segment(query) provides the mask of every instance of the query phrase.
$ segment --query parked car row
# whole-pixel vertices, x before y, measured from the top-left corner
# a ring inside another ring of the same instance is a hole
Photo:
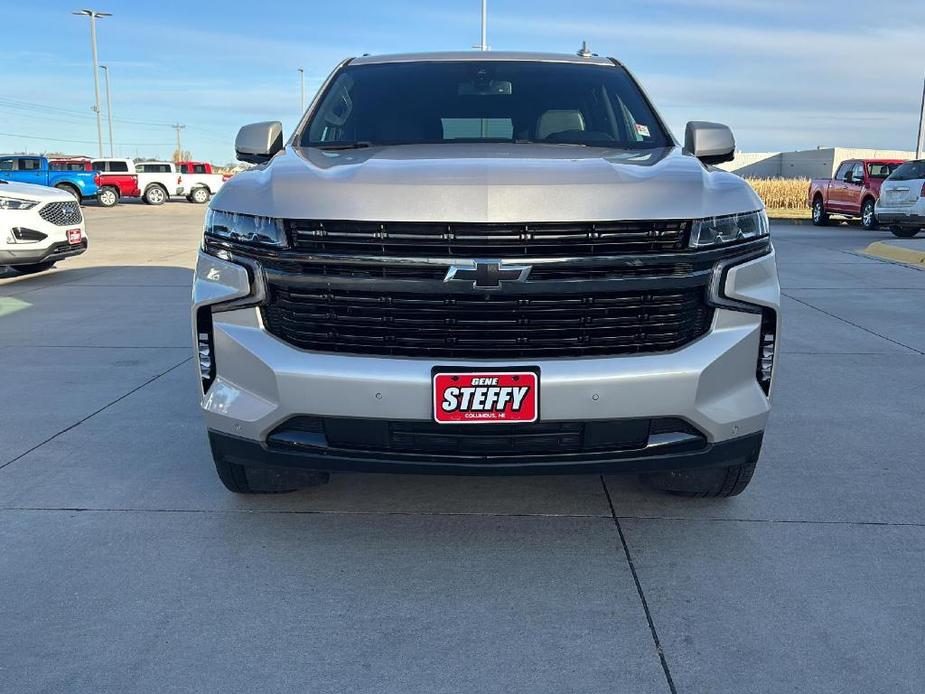
[[[111,158],[107,159],[71,158],[48,159],[40,156],[26,155],[0,155],[0,180],[52,187],[69,194],[80,202],[96,199],[103,207],[112,207],[125,198],[140,198],[147,204],[160,205],[172,197],[184,197],[191,202],[204,205],[220,188],[229,177],[214,171],[210,163],[189,161],[179,162],[148,162],[136,163],[130,159]]]
[[[829,179],[814,179],[810,182],[808,198],[812,211],[812,222],[819,227],[828,224],[832,215],[860,219],[864,228],[870,230],[885,224],[896,237],[913,238],[925,225],[925,160],[906,161],[895,159],[845,160],[840,164],[834,177]]]

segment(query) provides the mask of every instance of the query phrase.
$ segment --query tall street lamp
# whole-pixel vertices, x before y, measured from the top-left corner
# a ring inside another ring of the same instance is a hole
[[[95,96],[95,104],[94,109],[96,116],[98,136],[99,156],[103,158],[103,144],[100,101],[100,97],[96,35],[96,28],[95,23],[97,18],[112,16],[111,13],[101,12],[89,9],[83,9],[72,13],[79,16],[86,16],[90,18],[90,26],[93,69]]]
[[[109,140],[109,156],[114,157],[113,133],[112,120],[112,110],[109,71],[109,66],[101,64],[99,68],[104,71],[105,77],[105,87],[107,107],[107,113]]]

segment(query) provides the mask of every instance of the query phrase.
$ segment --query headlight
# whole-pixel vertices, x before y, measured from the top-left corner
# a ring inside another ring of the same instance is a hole
[[[27,210],[32,208],[39,204],[38,201],[19,199],[10,197],[0,196],[0,209],[7,210]]]
[[[286,234],[281,220],[274,218],[233,213],[210,209],[206,214],[205,225],[205,235],[213,237],[243,243],[253,243],[283,247],[287,245]]]
[[[769,236],[769,223],[765,210],[721,216],[693,221],[690,239],[690,247],[695,248],[712,247]]]

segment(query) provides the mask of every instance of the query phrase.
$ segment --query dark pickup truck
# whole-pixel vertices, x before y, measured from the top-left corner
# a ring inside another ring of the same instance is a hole
[[[810,182],[808,200],[812,210],[812,222],[819,227],[828,224],[830,215],[840,215],[855,218],[860,218],[865,229],[872,230],[878,227],[875,208],[882,183],[903,160],[893,159],[858,159],[843,161],[838,168],[835,177],[830,179],[814,179]]]

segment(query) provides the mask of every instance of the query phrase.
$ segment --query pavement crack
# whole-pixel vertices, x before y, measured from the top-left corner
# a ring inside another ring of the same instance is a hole
[[[910,346],[846,319],[840,316],[825,310],[808,302],[789,294],[782,290],[781,294],[809,308],[813,309],[842,322],[864,331],[870,334],[907,349],[920,355],[925,356],[925,352]]]
[[[192,357],[188,357],[151,378],[83,418],[61,430],[12,459],[0,465],[1,470],[26,456],[37,449],[55,439],[59,436],[77,427],[88,420],[143,388],[158,379],[192,360]]]
[[[617,531],[623,548],[627,563],[634,581],[637,592],[643,608],[650,631],[670,693],[677,694],[677,690],[673,681],[664,651],[646,598],[619,519],[616,512],[603,474],[600,479],[611,513]]]

